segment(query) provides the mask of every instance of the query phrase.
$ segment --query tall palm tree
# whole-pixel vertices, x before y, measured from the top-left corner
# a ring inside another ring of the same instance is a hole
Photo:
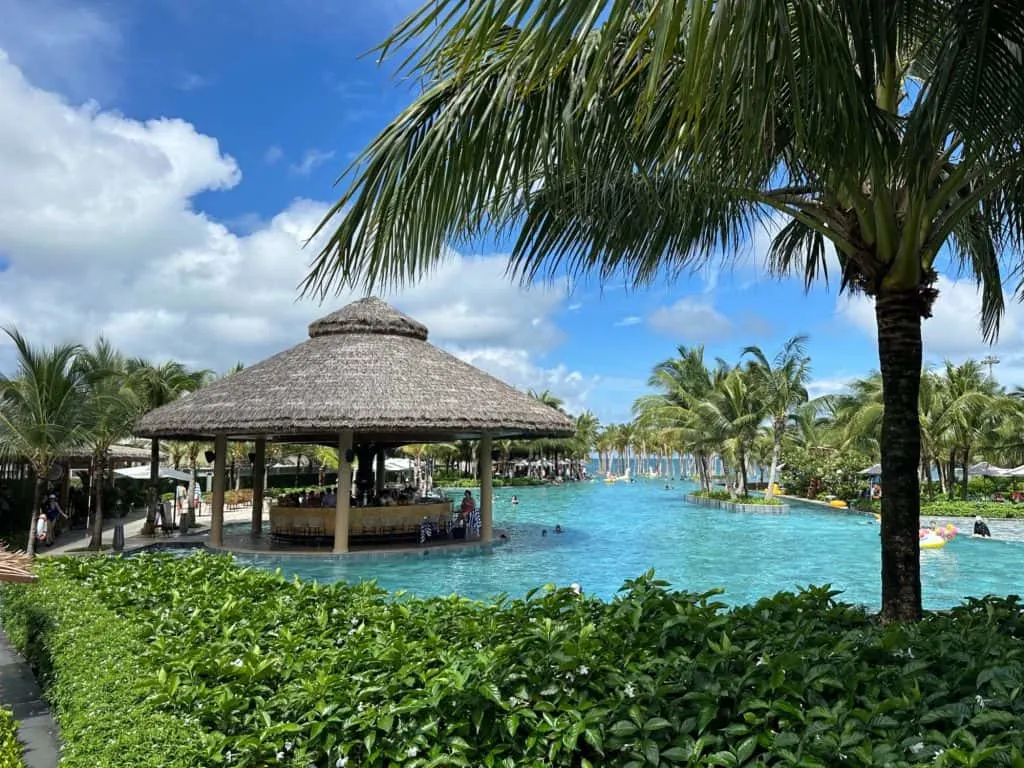
[[[786,341],[771,362],[758,346],[747,346],[742,354],[751,358],[749,369],[754,385],[759,391],[771,422],[772,445],[771,460],[765,495],[765,499],[771,499],[782,448],[783,439],[788,422],[796,409],[808,401],[807,385],[810,375],[810,360],[806,353],[807,335],[796,335]]]
[[[35,530],[41,502],[48,477],[57,459],[70,449],[82,446],[87,439],[87,425],[82,418],[86,387],[82,369],[75,364],[77,356],[83,351],[79,345],[63,344],[46,349],[35,348],[15,329],[4,329],[13,343],[17,356],[17,372],[10,378],[0,374],[0,457],[24,459],[32,469],[35,480],[27,548],[29,555],[35,554]]]
[[[882,609],[885,620],[918,620],[921,615],[917,399],[922,365],[921,324],[937,298],[937,260],[946,250],[982,284],[981,322],[986,337],[995,338],[1004,306],[1000,256],[1024,237],[1024,66],[1024,4],[1002,0],[748,0],[638,0],[435,0],[406,20],[380,48],[381,55],[412,50],[404,69],[424,82],[423,92],[377,136],[354,162],[351,184],[321,224],[331,228],[305,287],[321,293],[351,285],[397,285],[426,274],[448,253],[447,244],[470,234],[521,226],[509,260],[513,273],[526,280],[541,274],[625,276],[638,285],[694,267],[721,253],[729,254],[768,215],[778,221],[767,266],[775,274],[800,274],[808,286],[827,276],[826,249],[835,250],[841,289],[863,292],[874,299],[885,404],[883,427]]]
[[[84,380],[85,394],[81,415],[88,429],[87,443],[91,446],[90,490],[92,497],[92,526],[90,547],[98,549],[102,547],[103,513],[103,488],[106,477],[109,450],[114,443],[131,435],[133,425],[140,411],[140,404],[136,391],[130,386],[127,359],[106,340],[100,337],[90,349],[83,350],[76,358],[76,367]]]
[[[184,394],[194,391],[207,382],[211,374],[208,370],[190,371],[183,364],[173,361],[155,364],[140,358],[128,360],[127,367],[130,385],[138,397],[142,414],[171,402]],[[158,497],[160,456],[158,439],[153,437],[151,444],[149,501],[146,521],[142,533],[149,536],[154,532]]]

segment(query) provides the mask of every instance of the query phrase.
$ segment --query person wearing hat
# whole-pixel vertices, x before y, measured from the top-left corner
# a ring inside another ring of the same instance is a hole
[[[981,516],[976,515],[973,530],[973,535],[981,537],[991,537],[991,533],[989,528]]]

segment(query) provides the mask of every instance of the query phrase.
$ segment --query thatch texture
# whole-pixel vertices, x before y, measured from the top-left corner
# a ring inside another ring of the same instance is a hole
[[[5,545],[0,545],[0,582],[21,583],[30,583],[36,581],[36,576],[31,572],[32,558],[22,550],[8,550]]]
[[[145,415],[135,428],[138,436],[178,439],[204,439],[220,434],[239,439],[266,437],[277,440],[332,441],[343,430],[352,429],[361,439],[394,443],[475,438],[486,432],[498,437],[571,436],[575,428],[570,418],[428,343],[426,327],[375,297],[353,303],[311,324],[307,341]]]
[[[114,462],[132,461],[147,462],[151,459],[151,449],[147,447],[142,447],[120,444],[113,444],[107,451],[107,459]],[[84,446],[70,451],[60,458],[64,460],[87,461],[91,459],[92,451],[90,447]],[[166,454],[162,450],[161,457]]]

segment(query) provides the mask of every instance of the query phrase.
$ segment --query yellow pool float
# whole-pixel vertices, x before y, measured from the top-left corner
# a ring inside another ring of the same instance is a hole
[[[847,502],[839,499],[834,499],[828,502],[830,506],[836,508],[844,509],[848,508]]]
[[[929,534],[920,540],[920,549],[939,549],[944,547],[947,542],[943,537],[933,534]]]

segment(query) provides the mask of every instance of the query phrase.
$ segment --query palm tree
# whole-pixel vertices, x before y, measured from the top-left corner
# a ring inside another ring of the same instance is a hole
[[[81,415],[88,432],[87,441],[91,448],[91,466],[90,475],[92,499],[92,526],[90,548],[100,549],[102,545],[103,515],[103,491],[110,447],[116,442],[131,435],[133,425],[140,411],[137,394],[130,386],[126,359],[104,339],[100,337],[90,349],[84,350],[77,356],[75,364],[85,383],[85,395]]]
[[[82,369],[74,363],[83,349],[78,345],[64,344],[45,349],[34,348],[16,329],[4,329],[14,344],[18,360],[17,372],[12,379],[0,374],[0,456],[25,460],[31,466],[35,479],[27,552],[33,556],[35,552],[35,530],[41,502],[48,476],[58,458],[70,449],[83,445],[87,436],[86,424],[82,418],[86,387]]]
[[[808,401],[807,385],[810,375],[810,360],[806,353],[807,335],[797,335],[786,341],[773,360],[769,361],[760,348],[756,346],[745,347],[743,354],[752,358],[749,368],[755,386],[759,391],[771,422],[772,447],[770,468],[764,496],[771,500],[780,457],[785,429],[795,409]]]
[[[137,393],[142,413],[149,411],[172,402],[182,395],[200,388],[209,378],[211,374],[208,370],[190,371],[181,363],[168,361],[158,365],[137,358],[128,361],[127,365],[130,387]],[[151,444],[149,502],[146,521],[142,533],[150,536],[154,532],[158,492],[160,459],[159,442],[158,438],[153,438]]]
[[[307,279],[306,290],[322,293],[348,286],[398,285],[429,273],[461,237],[522,225],[509,258],[513,274],[528,280],[541,274],[623,276],[640,285],[700,265],[719,253],[729,254],[768,215],[778,222],[767,266],[774,274],[800,274],[808,286],[827,276],[826,247],[836,252],[841,290],[861,291],[874,299],[885,406],[883,429],[882,609],[885,620],[917,620],[921,617],[917,400],[922,363],[921,324],[936,300],[936,260],[946,247],[982,284],[982,331],[994,339],[1003,310],[1000,255],[1024,238],[1024,66],[1024,4],[998,0],[788,0],[784,3],[705,0],[580,0],[435,0],[405,21],[381,47],[380,54],[413,50],[404,69],[424,81],[424,91],[378,135],[354,162],[351,184],[320,226],[333,228]]]

